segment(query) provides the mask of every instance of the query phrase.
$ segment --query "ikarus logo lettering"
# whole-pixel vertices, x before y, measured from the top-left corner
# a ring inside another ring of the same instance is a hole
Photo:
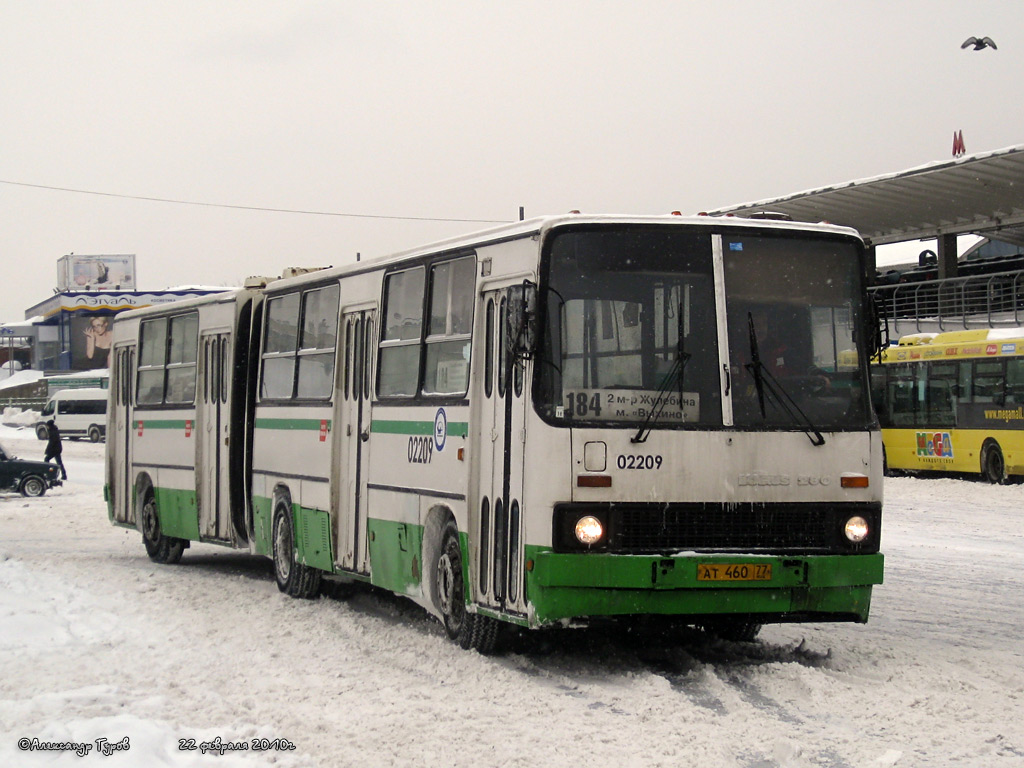
[[[738,483],[739,486],[789,486],[791,483],[791,478],[787,475],[777,475],[761,473],[739,474]]]

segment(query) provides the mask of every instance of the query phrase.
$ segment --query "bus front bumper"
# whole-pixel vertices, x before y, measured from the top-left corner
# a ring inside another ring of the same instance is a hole
[[[546,551],[528,552],[527,594],[531,607],[530,625],[539,626],[565,620],[650,614],[693,618],[696,622],[705,617],[739,615],[764,623],[803,621],[867,621],[872,585],[882,583],[883,554],[802,556],[720,555],[689,554],[672,556],[593,554],[562,554]]]

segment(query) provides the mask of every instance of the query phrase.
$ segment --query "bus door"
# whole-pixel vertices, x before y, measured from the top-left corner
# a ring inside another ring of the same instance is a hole
[[[375,310],[369,309],[343,312],[339,329],[340,352],[339,359],[340,370],[336,377],[335,412],[333,435],[333,455],[338,459],[332,463],[332,480],[333,508],[339,512],[332,517],[336,564],[344,569],[367,575],[369,565],[366,535],[367,507],[367,487],[371,417],[372,369],[374,342]]]
[[[196,468],[198,483],[200,536],[207,539],[231,540],[229,453],[230,425],[228,400],[231,372],[230,339],[226,332],[203,334],[200,344],[202,367],[202,378],[197,411]]]
[[[113,394],[112,420],[112,434],[107,434],[107,451],[112,454],[112,473],[110,478],[114,518],[118,523],[135,523],[132,473],[127,459],[132,455],[133,424],[132,426],[136,350],[134,344],[115,347],[113,354],[116,390]]]
[[[511,354],[509,332],[509,304],[514,288],[485,292],[484,297],[485,360],[482,391],[473,393],[482,402],[481,423],[480,491],[477,507],[477,567],[469,571],[476,582],[474,591],[482,604],[511,613],[525,612],[525,597],[523,593],[523,525],[522,504],[525,434],[524,371]]]

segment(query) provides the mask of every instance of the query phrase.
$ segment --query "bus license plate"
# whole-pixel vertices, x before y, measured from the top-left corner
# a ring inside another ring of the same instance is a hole
[[[772,572],[772,565],[767,563],[735,564],[714,563],[710,564],[701,563],[697,568],[697,581],[766,581],[771,580]]]

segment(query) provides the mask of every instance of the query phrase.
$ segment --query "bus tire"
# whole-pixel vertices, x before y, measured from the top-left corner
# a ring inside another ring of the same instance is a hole
[[[40,423],[36,425],[35,431],[37,438],[42,441],[46,441],[48,438],[48,429],[45,423]]]
[[[21,482],[19,489],[20,493],[26,497],[38,497],[44,495],[47,487],[43,478],[37,475],[27,475]]]
[[[273,560],[276,583],[280,591],[294,598],[303,599],[313,599],[318,595],[321,579],[321,571],[297,562],[295,556],[294,531],[292,512],[288,503],[283,500],[277,504],[273,524]]]
[[[720,619],[707,622],[702,625],[705,632],[724,640],[735,642],[751,642],[755,640],[762,629],[763,625],[759,623],[749,621],[726,619]]]
[[[90,441],[94,443],[98,443],[101,439],[102,435],[100,428],[96,425],[91,425],[88,430],[88,437]]]
[[[499,625],[496,619],[467,611],[461,547],[457,527],[454,521],[450,520],[443,531],[442,544],[435,571],[435,593],[446,633],[450,639],[466,650],[473,649],[484,655],[493,653],[497,645]]]
[[[982,456],[982,474],[989,483],[996,484],[1004,484],[1006,481],[1005,468],[1005,462],[999,445],[994,441],[990,441],[984,450]]]
[[[496,619],[478,614],[466,613],[467,629],[459,639],[459,646],[464,649],[473,649],[483,655],[490,655],[494,653],[498,644],[500,624]]]
[[[180,561],[185,547],[185,541],[179,538],[166,536],[162,532],[159,520],[159,514],[152,489],[146,492],[141,518],[143,542],[149,557],[155,562],[163,564],[174,564]]]

